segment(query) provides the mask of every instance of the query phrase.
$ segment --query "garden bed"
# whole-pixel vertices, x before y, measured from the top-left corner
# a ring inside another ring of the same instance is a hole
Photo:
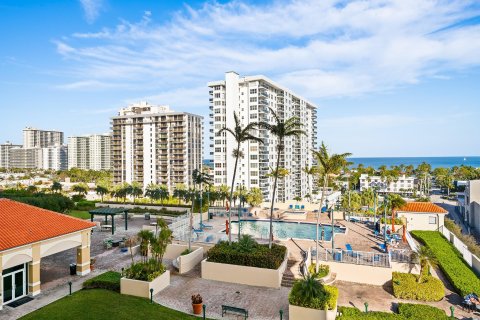
[[[125,278],[121,278],[120,285],[120,290],[121,294],[131,295],[134,296],[146,298],[150,298],[151,293],[149,289],[153,289],[153,296],[165,288],[170,284],[170,272],[171,271],[167,270],[156,278],[151,281],[147,281],[137,280]]]
[[[432,301],[439,301],[445,296],[445,289],[442,282],[438,279],[428,275],[423,275],[421,283],[417,282],[418,276],[410,273],[393,272],[392,276],[393,292],[396,298],[409,300]]]
[[[353,307],[339,307],[338,311],[341,315],[336,318],[338,320],[355,320],[359,319],[370,320],[420,320],[418,319],[427,320],[446,320],[450,319],[443,310],[431,306],[419,304],[409,304],[399,303],[398,308],[398,313],[382,312],[375,311],[367,313]]]

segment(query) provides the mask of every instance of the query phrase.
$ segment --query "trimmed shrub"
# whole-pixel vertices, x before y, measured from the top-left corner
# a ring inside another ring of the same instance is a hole
[[[270,269],[278,269],[284,260],[286,252],[286,247],[278,244],[273,244],[270,250],[267,245],[259,244],[256,242],[248,245],[251,246],[248,250],[245,249],[245,245],[242,240],[231,244],[225,241],[222,241],[210,249],[207,253],[207,260],[210,262],[222,263],[229,264],[254,267]]]
[[[352,307],[347,307],[341,306],[336,310],[342,315],[335,318],[338,320],[354,320],[358,319],[371,320],[405,320],[405,318],[398,314],[386,312],[377,312],[377,311],[365,313],[356,308]]]
[[[130,213],[138,213],[142,214],[145,213],[149,213],[153,215],[160,215],[173,216],[177,216],[182,215],[186,213],[186,211],[181,211],[169,210],[165,208],[162,208],[158,210],[157,209],[143,208],[139,207],[135,207],[127,210]]]
[[[74,207],[74,203],[69,198],[64,196],[60,194],[46,194],[42,193],[30,194],[24,191],[17,192],[13,190],[6,190],[1,192],[0,193],[0,198],[7,198],[16,201],[31,205],[45,209],[62,213]]]
[[[289,295],[289,304],[302,307],[321,310],[332,310],[337,306],[338,292],[338,288],[331,286],[323,285],[314,278],[309,276],[301,280],[295,282]]]
[[[417,283],[418,276],[413,274],[407,273],[393,272],[392,274],[393,290],[394,296],[400,299],[428,301],[440,301],[444,296],[444,287],[442,282],[438,279],[428,275],[424,275],[421,283]]]
[[[322,278],[328,275],[330,271],[329,269],[329,265],[321,265],[323,264],[319,265],[319,270],[317,275],[316,273],[316,278]],[[313,263],[309,266],[309,273],[311,274],[315,274],[316,269],[316,265],[317,264]]]
[[[443,310],[438,308],[427,305],[417,304],[399,303],[398,307],[398,311],[400,315],[402,315],[405,319],[409,319],[436,320],[445,320],[450,319]]]
[[[121,274],[113,271],[109,271],[88,280],[83,283],[83,288],[88,289],[95,289],[95,288],[111,290],[111,291],[120,292],[120,284]]]
[[[412,235],[432,250],[438,261],[440,267],[444,273],[456,290],[462,297],[470,293],[480,293],[480,279],[463,259],[461,254],[440,232],[434,231],[412,231]]]
[[[95,209],[95,203],[94,201],[82,200],[76,203],[74,208],[75,210],[84,211],[89,211]]]

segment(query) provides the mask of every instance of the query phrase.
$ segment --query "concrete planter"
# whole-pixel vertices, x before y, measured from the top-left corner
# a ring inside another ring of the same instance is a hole
[[[333,320],[336,318],[337,308],[336,306],[333,310],[321,310],[302,307],[289,304],[289,319],[292,320]]]
[[[220,263],[210,262],[206,259],[201,262],[201,270],[202,278],[206,279],[226,282],[244,284],[253,286],[257,286],[275,288],[280,288],[283,274],[287,266],[288,251],[284,260],[278,269],[269,269]]]
[[[153,296],[165,288],[170,284],[170,271],[166,270],[163,274],[151,281],[150,282],[124,278],[121,278],[121,294],[136,296],[146,298],[150,298],[150,289],[153,289]]]

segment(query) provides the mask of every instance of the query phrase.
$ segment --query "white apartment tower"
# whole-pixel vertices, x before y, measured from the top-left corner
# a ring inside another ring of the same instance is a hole
[[[111,134],[92,134],[94,135],[82,136],[76,136],[68,137],[68,168],[78,168],[88,170],[88,169],[95,170],[111,170]]]
[[[166,184],[172,192],[176,184],[181,183],[192,187],[192,173],[194,169],[201,169],[203,157],[203,117],[185,112],[174,112],[167,106],[160,106],[152,105],[146,102],[141,102],[121,109],[118,116],[112,118],[112,162],[114,179],[115,183],[125,182],[130,183],[134,181],[140,182],[145,189],[150,183],[159,184]]]
[[[6,143],[2,144],[0,144],[0,168],[9,168],[10,156],[11,152],[9,151],[13,148],[20,148],[23,146],[19,145],[15,145],[8,141]]]
[[[26,127],[23,131],[23,148],[39,148],[50,147],[56,145],[62,145],[64,140],[64,133],[59,131],[43,130],[37,129],[30,127]]]
[[[316,106],[284,87],[263,76],[252,76],[240,77],[236,72],[227,72],[225,80],[209,82],[211,129],[212,153],[214,157],[214,185],[226,184],[230,186],[233,176],[235,158],[231,154],[236,145],[232,136],[226,133],[218,134],[219,130],[224,127],[234,128],[234,113],[238,113],[243,127],[250,122],[265,122],[274,123],[274,119],[268,107],[272,108],[282,120],[295,116],[299,117],[306,135],[299,137],[286,137],[285,142],[285,150],[280,159],[280,166],[290,171],[288,176],[278,181],[277,201],[291,200],[297,196],[305,197],[311,189],[307,181],[311,181],[303,171],[306,166],[311,167],[314,163],[313,155],[311,150],[316,148]],[[273,190],[273,178],[266,176],[276,164],[276,148],[278,141],[263,128],[251,133],[264,140],[263,145],[256,142],[245,142],[241,146],[244,156],[239,162],[236,179],[236,185],[243,185],[248,188],[257,187],[261,189],[265,200],[270,200]]]

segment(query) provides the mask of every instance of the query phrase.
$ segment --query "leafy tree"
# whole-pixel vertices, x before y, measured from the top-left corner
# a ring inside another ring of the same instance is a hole
[[[184,198],[187,191],[187,189],[185,185],[183,184],[176,184],[175,189],[173,193],[173,196],[178,199],[178,203],[180,204],[182,199]]]
[[[429,266],[435,267],[438,265],[438,261],[435,256],[432,250],[425,246],[420,246],[419,250],[415,253],[414,254],[419,261],[420,263],[420,273],[417,279],[417,283],[421,283],[423,276],[429,274]]]
[[[88,185],[87,185],[84,183],[81,183],[77,184],[72,187],[72,191],[77,192],[78,196],[83,196],[87,194],[89,189]]]
[[[433,170],[433,175],[435,178],[437,184],[441,187],[445,189],[447,189],[447,194],[450,195],[450,189],[454,188],[453,182],[454,180],[454,176],[453,172],[449,169],[448,168],[438,167]]]
[[[258,127],[258,123],[252,122],[243,127],[237,114],[238,113],[234,113],[234,120],[235,124],[233,128],[224,127],[217,133],[220,135],[225,132],[226,133],[230,133],[234,138],[236,143],[236,147],[233,151],[232,157],[235,157],[235,162],[233,175],[231,184],[230,195],[230,205],[232,205],[233,196],[237,167],[239,158],[243,158],[243,154],[240,147],[243,142],[251,141],[261,143],[263,144],[263,141],[259,138],[252,135],[251,131],[256,129]],[[229,221],[229,227],[231,224],[231,208],[228,217]],[[229,242],[231,245],[231,231],[229,234]]]
[[[400,195],[396,194],[390,194],[388,197],[388,208],[391,210],[392,214],[391,218],[392,222],[392,232],[395,232],[395,223],[396,211],[404,206],[405,206],[406,202]]]
[[[310,178],[310,177],[315,175],[317,170],[317,168],[313,166],[311,167],[309,167],[308,165],[302,169],[307,176],[308,194],[311,202],[311,197],[313,190],[311,189]]]
[[[32,194],[37,192],[38,190],[38,188],[34,185],[30,185],[27,187],[27,191],[30,193],[32,193]]]
[[[59,193],[61,192],[63,188],[60,182],[56,181],[55,180],[52,184],[52,186],[50,188],[53,193]]]
[[[153,203],[154,200],[156,200],[160,199],[159,185],[152,183],[150,183],[147,187],[145,192],[145,196],[149,198],[150,198],[150,202]]]
[[[253,207],[260,205],[263,201],[263,195],[260,189],[256,187],[254,187],[250,189],[246,197],[247,202]]]
[[[361,194],[361,204],[364,206],[372,207],[374,204],[375,197],[374,192],[371,188],[367,188],[369,189],[365,189]]]

